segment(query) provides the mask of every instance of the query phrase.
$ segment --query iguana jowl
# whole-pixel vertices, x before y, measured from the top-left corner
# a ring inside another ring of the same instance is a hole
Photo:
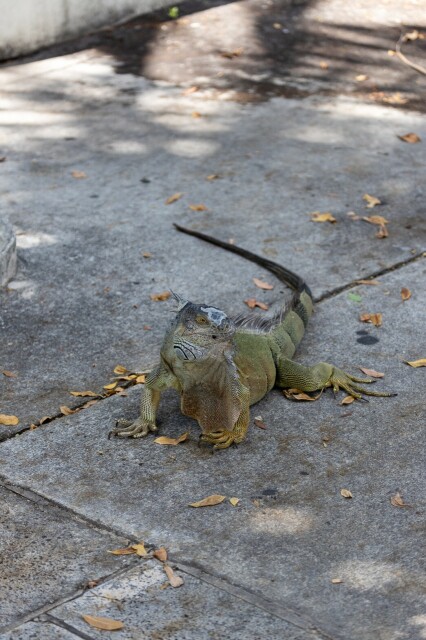
[[[354,377],[324,361],[312,366],[304,366],[291,360],[303,335],[313,307],[311,291],[302,278],[278,264],[236,246],[175,224],[178,230],[202,239],[242,256],[274,273],[278,279],[291,287],[295,292],[290,306],[272,319],[241,315],[232,319],[221,310],[206,304],[195,304],[174,294],[178,304],[177,314],[166,333],[160,352],[160,362],[147,377],[141,401],[141,413],[136,421],[119,420],[112,434],[121,437],[143,437],[156,430],[156,414],[161,394],[166,388],[175,388],[181,395],[181,409],[184,414],[197,420],[202,430],[201,439],[219,450],[244,440],[249,424],[249,407],[265,396],[273,387],[294,388],[309,392],[331,387],[336,393],[340,388],[359,400],[363,394],[375,396],[390,396],[395,394],[374,392],[359,386],[358,383],[371,383],[372,379]]]

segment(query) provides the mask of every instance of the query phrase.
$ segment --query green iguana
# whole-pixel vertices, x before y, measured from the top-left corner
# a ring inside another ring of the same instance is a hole
[[[160,352],[160,362],[147,377],[141,401],[141,414],[135,421],[119,420],[111,434],[121,437],[144,437],[150,432],[157,431],[156,414],[162,391],[171,387],[181,393],[181,409],[184,414],[197,420],[201,428],[201,440],[214,445],[214,449],[223,449],[244,439],[249,425],[249,407],[260,400],[275,386],[311,392],[331,386],[335,393],[341,388],[356,399],[362,399],[362,394],[383,397],[396,394],[375,392],[362,388],[356,383],[371,383],[372,379],[354,377],[324,361],[312,366],[304,366],[291,360],[303,335],[313,308],[312,293],[302,278],[278,264],[236,246],[175,224],[176,229],[238,254],[268,270],[295,291],[290,305],[273,318],[267,319],[243,314],[233,319],[217,308],[206,304],[195,304],[173,293],[178,303],[177,314],[166,333]]]

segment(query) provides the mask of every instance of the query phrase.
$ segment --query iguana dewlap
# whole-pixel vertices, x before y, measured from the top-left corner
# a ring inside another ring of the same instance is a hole
[[[144,437],[151,431],[157,431],[156,414],[162,391],[168,388],[175,388],[181,394],[181,409],[184,414],[197,420],[201,428],[203,441],[213,444],[216,449],[225,448],[244,439],[249,425],[249,407],[265,396],[273,387],[294,388],[309,392],[331,387],[336,392],[340,388],[359,400],[363,394],[377,396],[389,396],[394,394],[373,392],[357,385],[361,382],[370,383],[374,380],[354,377],[327,363],[321,362],[313,366],[304,366],[294,362],[292,358],[304,332],[313,308],[311,292],[302,278],[278,264],[238,247],[197,232],[175,225],[178,230],[200,238],[240,255],[266,268],[294,290],[294,295],[290,306],[272,319],[241,315],[233,319],[221,310],[206,304],[195,304],[174,294],[178,304],[177,314],[166,333],[160,352],[160,361],[147,378],[142,396],[140,416],[134,421],[119,420],[113,434],[120,437]]]

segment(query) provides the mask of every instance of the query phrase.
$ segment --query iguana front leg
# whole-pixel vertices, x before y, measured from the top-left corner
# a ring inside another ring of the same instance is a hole
[[[286,358],[279,358],[277,365],[277,378],[276,382],[277,386],[286,388],[293,387],[305,391],[314,391],[321,390],[331,386],[336,394],[339,389],[343,389],[350,395],[357,399],[361,399],[363,394],[371,396],[388,397],[397,395],[393,393],[371,391],[360,386],[356,383],[371,383],[375,381],[369,378],[361,378],[350,375],[328,363],[321,362],[313,366],[304,366]]]
[[[140,411],[140,415],[135,421],[131,421],[123,419],[118,419],[116,428],[111,431],[109,436],[113,435],[119,437],[130,437],[137,438],[144,437],[150,432],[155,432],[158,428],[156,424],[156,415],[162,391],[171,387],[177,388],[178,384],[174,375],[165,366],[161,363],[153,369],[147,378],[141,398]]]
[[[250,413],[249,409],[250,405],[250,393],[248,389],[242,385],[241,386],[239,395],[241,402],[241,412],[232,430],[219,430],[207,433],[203,433],[200,437],[201,441],[214,445],[213,449],[224,449],[235,443],[236,444],[242,442],[246,435],[250,420]]]

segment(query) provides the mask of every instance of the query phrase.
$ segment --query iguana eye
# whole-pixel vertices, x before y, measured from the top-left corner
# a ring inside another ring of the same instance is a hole
[[[207,322],[206,318],[202,316],[197,316],[196,321],[199,324],[206,324]]]

